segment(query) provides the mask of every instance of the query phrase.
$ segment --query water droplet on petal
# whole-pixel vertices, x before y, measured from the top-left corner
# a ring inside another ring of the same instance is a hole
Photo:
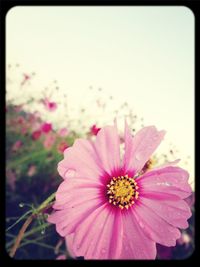
[[[135,157],[135,159],[139,161],[140,160],[142,159],[142,152],[136,152]]]
[[[144,228],[144,224],[140,221],[139,220],[139,224],[141,228]]]

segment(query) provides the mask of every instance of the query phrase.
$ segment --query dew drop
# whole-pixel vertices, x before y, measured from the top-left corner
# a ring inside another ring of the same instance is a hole
[[[144,228],[144,224],[140,221],[139,220],[139,224],[141,228]]]
[[[45,230],[42,230],[41,233],[43,236],[45,234]]]
[[[24,207],[24,203],[19,203],[19,207],[22,208]]]
[[[142,159],[142,153],[140,152],[136,152],[135,159],[139,161],[140,160]]]

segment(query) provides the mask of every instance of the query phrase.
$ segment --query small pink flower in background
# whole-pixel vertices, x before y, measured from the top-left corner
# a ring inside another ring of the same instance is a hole
[[[29,127],[25,126],[21,128],[21,132],[23,136],[24,135],[28,132],[28,128]]]
[[[62,141],[58,144],[57,149],[57,151],[62,154],[64,154],[62,153],[66,150],[65,149],[69,147],[67,143],[68,142]]]
[[[141,171],[152,154],[160,144],[165,134],[164,130],[159,132],[154,126],[144,127],[133,137],[127,124],[125,124],[125,132],[124,136],[125,148],[122,161],[120,155],[120,140],[116,123],[115,126],[106,126],[100,130],[94,142],[82,139],[76,140],[73,146],[64,151],[64,158],[58,165],[58,172],[64,178],[56,193],[56,201],[53,207],[54,211],[48,218],[49,222],[56,224],[56,229],[59,234],[64,237],[75,257],[82,256],[86,259],[155,259],[157,254],[156,243],[169,247],[174,246],[181,235],[179,228],[185,230],[188,226],[187,220],[191,215],[191,211],[185,200],[191,193],[191,188],[188,182],[189,175],[187,171],[170,163],[162,167],[147,169],[145,173]]]
[[[18,105],[14,107],[14,111],[18,113],[18,112],[22,111],[23,105]]]
[[[31,114],[28,115],[28,122],[31,123],[35,123],[37,119],[35,115],[31,113]]]
[[[17,123],[22,125],[23,124],[25,123],[25,120],[23,116],[19,116],[17,119]]]
[[[60,128],[62,129],[58,130],[58,135],[61,137],[66,137],[69,133],[68,129],[66,128]]]
[[[35,111],[33,114],[35,118],[40,118],[40,112],[39,111]]]
[[[46,122],[42,124],[41,127],[41,131],[44,133],[49,133],[52,129],[52,125],[53,124],[49,123]]]
[[[40,137],[42,133],[41,130],[35,130],[32,134],[32,139],[34,140],[38,140]]]
[[[16,183],[16,179],[17,181],[16,176],[16,175],[14,171],[10,170],[6,173],[7,181],[8,183],[11,189],[11,190],[15,191]]]
[[[43,143],[44,147],[49,150],[50,148],[51,150],[51,148],[55,142],[56,138],[55,135],[51,134],[49,134],[45,136],[45,139]]]
[[[36,174],[36,166],[35,165],[31,165],[28,170],[27,174],[30,178],[31,177]]]
[[[22,86],[29,80],[30,80],[31,76],[27,74],[23,74],[23,79],[21,83],[21,87]]]
[[[96,127],[96,125],[93,125],[90,129],[90,133],[91,135],[95,135],[96,136],[98,132],[99,132],[101,128]]]
[[[46,98],[42,100],[42,102],[47,110],[50,111],[55,111],[57,108],[57,103],[52,101],[50,101]]]
[[[23,144],[21,140],[17,140],[13,145],[12,147],[12,151],[15,152],[17,151],[21,148]]]

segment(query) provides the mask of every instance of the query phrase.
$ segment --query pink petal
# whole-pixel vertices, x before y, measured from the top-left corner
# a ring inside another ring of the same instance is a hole
[[[64,158],[58,165],[58,171],[61,176],[65,179],[67,177],[66,175],[68,170],[73,170],[78,173],[79,176],[92,178],[90,179],[94,180],[98,180],[102,173],[103,172],[99,166],[98,161],[96,154],[92,145],[89,141],[82,139],[77,139],[72,147],[67,148],[64,153]]]
[[[139,201],[150,209],[154,211],[154,212],[168,223],[176,227],[182,228],[184,229],[188,227],[187,219],[192,215],[189,207],[184,200],[180,200],[176,201],[166,200],[158,201],[157,199],[153,200],[146,197],[141,197]]]
[[[119,214],[114,212],[110,209],[107,204],[100,207],[96,210],[89,216],[77,228],[75,232],[74,243],[74,249],[76,253],[82,255],[86,259],[110,259],[119,258],[122,246],[121,240],[120,236],[122,235],[122,229],[121,218]]]
[[[150,171],[141,176],[136,179],[139,187],[142,194],[146,194],[150,192],[165,193],[175,195],[182,199],[186,198],[187,197],[191,194],[191,188],[189,184],[188,183],[188,179],[189,175],[188,172],[178,167],[170,166],[164,168]]]
[[[156,257],[156,246],[155,242],[150,239],[145,235],[143,231],[139,226],[137,221],[135,217],[135,214],[133,209],[124,212],[122,217],[123,221],[123,240],[122,238],[123,245],[121,254],[120,259],[155,259]]]
[[[74,258],[82,255],[76,255],[73,249],[73,245],[74,233],[71,234],[66,236],[65,239],[67,250],[71,257]]]
[[[95,210],[100,206],[102,205],[102,203],[99,199],[99,196],[95,199],[89,200],[78,203],[74,203],[77,205],[73,206],[69,206],[69,208],[65,208],[61,210],[56,211],[50,215],[49,214],[48,221],[51,223],[55,223],[56,225],[56,230],[60,235],[64,237],[70,234],[75,231],[76,227],[81,224],[84,219]]]
[[[93,181],[87,180],[88,179],[74,177],[74,178],[64,180],[60,185],[56,193],[56,201],[54,205],[54,209],[58,209],[69,208],[73,207],[84,201],[92,201],[92,200],[97,198],[97,196],[100,200],[102,197],[102,190],[103,188],[101,184]]]
[[[141,170],[152,154],[156,149],[159,145],[163,138],[165,134],[165,131],[157,131],[157,129],[153,126],[145,127],[140,130],[134,137],[135,138],[132,137],[130,129],[126,123],[125,124],[125,144],[124,165],[124,172],[127,173],[131,172],[135,174],[136,173]]]
[[[176,244],[176,240],[181,237],[180,231],[176,228],[172,226],[155,213],[155,212],[148,208],[143,204],[142,204],[140,200],[134,207],[134,213],[137,219],[138,223],[141,228],[146,234],[147,236],[157,243],[167,246],[175,246]]]
[[[101,163],[102,168],[111,176],[114,176],[116,172],[120,169],[120,142],[116,124],[114,125],[116,126],[107,126],[103,128],[98,132],[94,146],[98,156]]]

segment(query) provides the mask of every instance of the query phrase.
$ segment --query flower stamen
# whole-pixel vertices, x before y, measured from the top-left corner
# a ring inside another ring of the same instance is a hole
[[[137,183],[133,178],[128,177],[128,175],[124,175],[126,176],[113,177],[107,186],[107,195],[110,203],[122,209],[126,208],[127,209],[135,203],[134,199],[138,199],[139,195]]]

